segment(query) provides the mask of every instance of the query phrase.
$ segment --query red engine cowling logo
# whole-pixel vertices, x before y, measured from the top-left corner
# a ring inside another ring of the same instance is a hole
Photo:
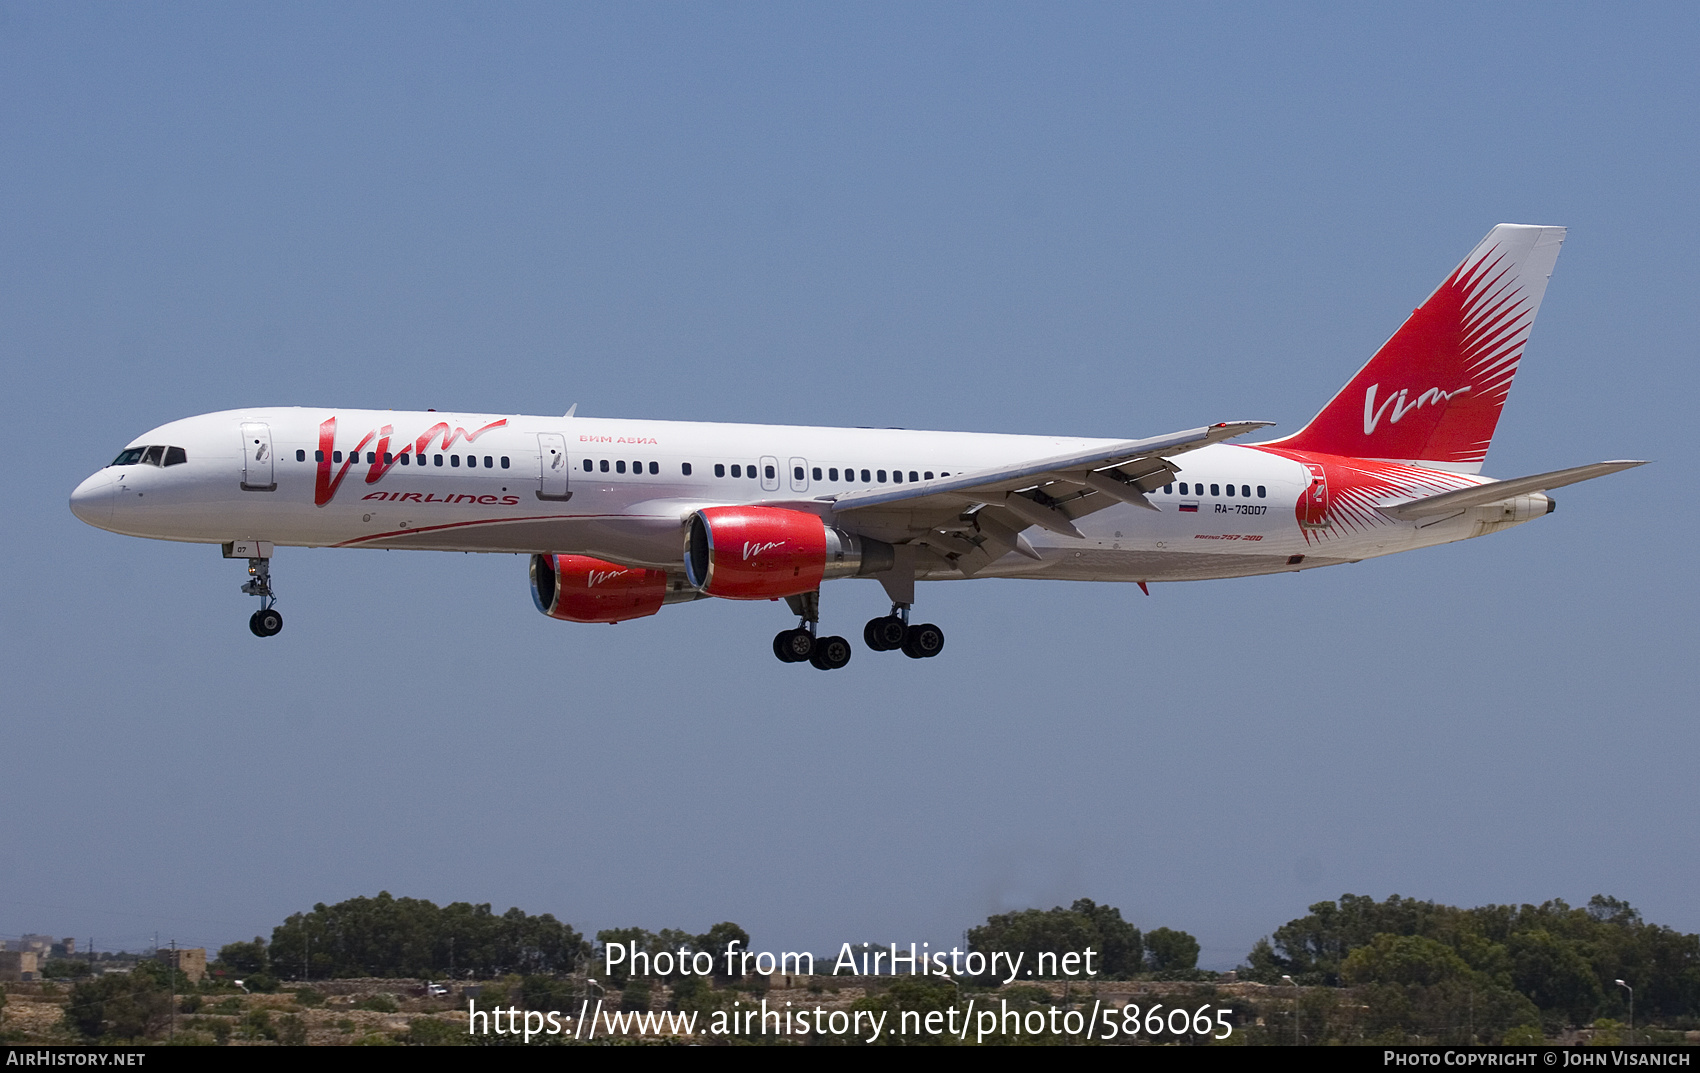
[[[613,623],[655,614],[663,604],[667,589],[666,571],[623,566],[581,555],[533,555],[531,570],[532,596],[540,611],[552,618],[581,623]]]
[[[825,573],[828,555],[827,529],[821,518],[801,511],[754,506],[706,508],[692,515],[686,540],[685,555],[686,576],[691,584],[706,595],[731,599],[770,599],[810,592],[819,586]]]

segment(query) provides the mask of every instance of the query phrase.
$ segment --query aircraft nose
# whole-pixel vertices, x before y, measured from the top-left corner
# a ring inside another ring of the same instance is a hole
[[[110,524],[115,496],[112,478],[103,470],[92,475],[79,484],[70,496],[70,508],[74,515],[86,523],[104,529]]]

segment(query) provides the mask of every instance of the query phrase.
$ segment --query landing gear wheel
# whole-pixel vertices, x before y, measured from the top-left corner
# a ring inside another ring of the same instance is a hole
[[[903,653],[913,659],[929,658],[938,655],[944,645],[944,634],[938,626],[928,623],[908,627],[906,638],[901,646]]]
[[[259,637],[272,637],[281,631],[283,624],[282,614],[274,609],[264,609],[254,613],[250,618],[249,627],[252,633]]]
[[[900,649],[904,646],[909,628],[898,615],[889,615],[884,617],[873,619],[866,623],[864,630],[864,641],[872,651],[888,651]]]
[[[842,668],[851,660],[852,648],[848,640],[840,636],[831,636],[814,641],[814,650],[808,661],[815,667],[822,670],[833,670]]]
[[[795,663],[809,660],[815,651],[817,644],[816,640],[805,628],[782,631],[776,635],[773,641],[773,651],[777,658],[786,663]]]

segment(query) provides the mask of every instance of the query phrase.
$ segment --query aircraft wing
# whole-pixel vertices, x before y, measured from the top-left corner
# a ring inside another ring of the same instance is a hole
[[[1541,492],[1648,464],[1644,461],[1616,460],[1507,480],[1496,481],[1412,500],[1384,502],[1376,505],[1382,513],[1401,520],[1407,520],[1453,513],[1466,508],[1494,503],[1520,495]]]
[[[1020,533],[1031,526],[1079,538],[1074,519],[1122,502],[1157,510],[1146,499],[1147,493],[1170,482],[1179,469],[1170,458],[1268,426],[1273,422],[1238,420],[1146,439],[1119,442],[1081,453],[1044,458],[997,469],[969,472],[888,488],[862,490],[826,498],[837,522],[891,543],[920,543],[952,560],[968,574],[1012,550],[1037,558]]]

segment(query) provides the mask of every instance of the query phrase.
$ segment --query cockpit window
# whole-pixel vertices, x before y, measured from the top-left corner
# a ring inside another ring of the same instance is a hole
[[[134,447],[126,449],[110,464],[114,466],[129,466],[141,464],[160,466],[170,466],[187,462],[186,450],[180,447],[160,445],[150,445],[143,447]]]

